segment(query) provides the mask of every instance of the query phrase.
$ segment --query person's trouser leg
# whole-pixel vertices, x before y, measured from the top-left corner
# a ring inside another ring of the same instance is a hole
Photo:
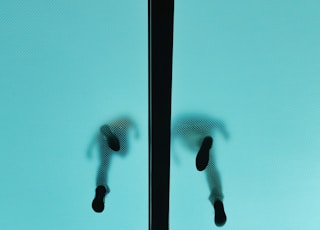
[[[210,194],[209,199],[214,208],[215,212],[215,224],[218,226],[222,226],[225,224],[226,220],[226,215],[224,210],[223,199],[224,198],[222,190],[222,186],[220,176],[218,171],[215,166],[214,161],[214,156],[211,156],[209,163],[205,171],[210,191]]]
[[[104,209],[104,199],[106,195],[110,192],[110,190],[107,184],[107,170],[108,172],[110,166],[111,150],[109,150],[105,141],[101,137],[100,144],[100,165],[98,169],[96,181],[96,184],[95,197],[92,203],[92,207],[95,212],[102,212]]]
[[[213,142],[213,138],[210,136],[205,136],[201,144],[200,148],[196,157],[196,167],[198,171],[203,171],[208,166],[209,160],[210,150],[212,146]]]

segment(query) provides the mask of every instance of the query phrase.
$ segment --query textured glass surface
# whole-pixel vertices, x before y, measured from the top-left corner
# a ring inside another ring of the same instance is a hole
[[[320,190],[319,178],[320,170],[320,133],[320,45],[319,41],[320,31],[320,4],[316,1],[205,1],[175,0],[175,11],[173,79],[171,175],[170,194],[170,229],[177,230],[216,229],[212,199],[222,199],[227,219],[223,229],[315,229],[319,228],[320,201],[318,197]],[[202,171],[198,171],[196,165],[196,155],[205,136],[211,136],[213,140],[208,166]]]
[[[12,230],[21,229],[111,229],[124,230],[131,229],[142,230],[148,227],[148,104],[147,23],[147,1],[135,1],[37,1],[3,0],[0,5],[0,177],[1,184],[0,197],[0,229]],[[96,183],[106,183],[110,190],[105,199],[105,210],[101,213],[97,213],[92,210],[91,204],[95,195]],[[114,151],[108,145],[99,128],[107,124],[120,140],[120,151]],[[98,139],[102,138],[101,146]]]

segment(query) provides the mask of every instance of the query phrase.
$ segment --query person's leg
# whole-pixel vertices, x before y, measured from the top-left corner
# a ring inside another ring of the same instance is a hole
[[[108,191],[109,189],[107,184],[108,180],[107,176],[110,166],[111,151],[106,152],[102,153],[101,152],[100,163],[97,174],[96,181],[96,186],[104,186],[107,190]]]
[[[112,131],[110,127],[111,126],[106,125],[102,125],[100,129],[101,134],[106,138],[108,145],[113,151],[119,151],[120,149],[120,142],[118,138]]]
[[[128,131],[128,130],[116,128],[114,128],[113,131],[114,135],[118,138],[119,144],[119,149],[116,154],[116,155],[121,156],[126,156],[127,152],[128,154],[129,148]],[[121,146],[120,144],[121,142]]]
[[[95,197],[92,203],[92,207],[94,211],[99,213],[103,211],[104,209],[104,199],[106,195],[109,191],[108,190],[108,185],[107,187],[100,185],[96,187],[95,193]]]
[[[203,140],[202,142],[196,158],[196,169],[197,167],[198,171],[202,171],[207,167],[209,160],[209,153],[213,143],[213,140],[211,136],[206,136]]]
[[[110,192],[110,190],[107,184],[107,171],[109,170],[110,164],[111,155],[111,151],[108,147],[106,140],[104,140],[102,136],[99,141],[100,143],[100,163],[97,174],[96,182],[96,186],[95,197],[92,203],[92,207],[95,212],[102,212],[104,209],[104,199],[106,195]]]
[[[218,226],[223,226],[225,223],[227,218],[224,210],[223,199],[223,195],[221,181],[219,173],[214,164],[214,156],[211,156],[211,158],[207,167],[205,171],[210,191],[210,194],[209,199],[214,208],[215,212],[215,224]]]

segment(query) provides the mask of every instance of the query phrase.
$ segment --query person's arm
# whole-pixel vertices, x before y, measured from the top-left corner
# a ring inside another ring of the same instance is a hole
[[[92,158],[92,154],[93,150],[96,145],[98,140],[97,141],[98,137],[98,134],[95,134],[89,144],[87,150],[86,154],[88,158]]]
[[[177,153],[175,146],[176,146],[176,141],[175,143],[176,137],[176,136],[172,137],[171,138],[171,147],[172,145],[171,151],[171,155],[174,162],[178,165],[180,164],[180,159],[178,155],[178,151]]]
[[[136,122],[132,121],[131,124],[132,122],[132,127],[134,131],[134,135],[137,140],[140,136],[139,130],[137,125]]]
[[[122,130],[123,128],[127,133],[128,131],[128,130],[132,128],[134,133],[135,138],[139,138],[140,134],[139,131],[138,126],[135,121],[128,117],[123,117],[125,118],[118,119],[110,125],[116,128],[119,126]]]
[[[227,141],[227,138],[228,140],[230,136],[228,131],[227,131],[226,127],[224,123],[220,121],[216,121],[215,123],[215,127],[220,130],[220,131]]]

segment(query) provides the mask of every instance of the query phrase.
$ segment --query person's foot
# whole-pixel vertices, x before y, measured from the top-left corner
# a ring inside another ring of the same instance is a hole
[[[92,203],[92,207],[95,212],[101,213],[104,209],[104,198],[106,194],[107,191],[105,187],[103,186],[98,186],[96,189],[96,194],[94,199]]]
[[[101,133],[107,138],[108,146],[114,151],[119,151],[120,149],[120,142],[117,136],[113,133],[108,125],[105,125],[100,128]]]
[[[221,226],[223,226],[226,222],[227,217],[226,216],[224,209],[224,207],[222,201],[218,200],[217,201],[216,200],[214,204],[215,216],[215,224],[220,227]]]
[[[108,144],[111,149],[115,151],[119,151],[120,149],[120,144],[119,140],[115,134],[111,133],[112,134],[107,137]]]
[[[208,136],[206,136],[203,141],[202,143],[199,151],[196,158],[196,167],[198,171],[202,171],[207,167],[209,160],[209,152],[212,146],[213,141],[212,137]]]

